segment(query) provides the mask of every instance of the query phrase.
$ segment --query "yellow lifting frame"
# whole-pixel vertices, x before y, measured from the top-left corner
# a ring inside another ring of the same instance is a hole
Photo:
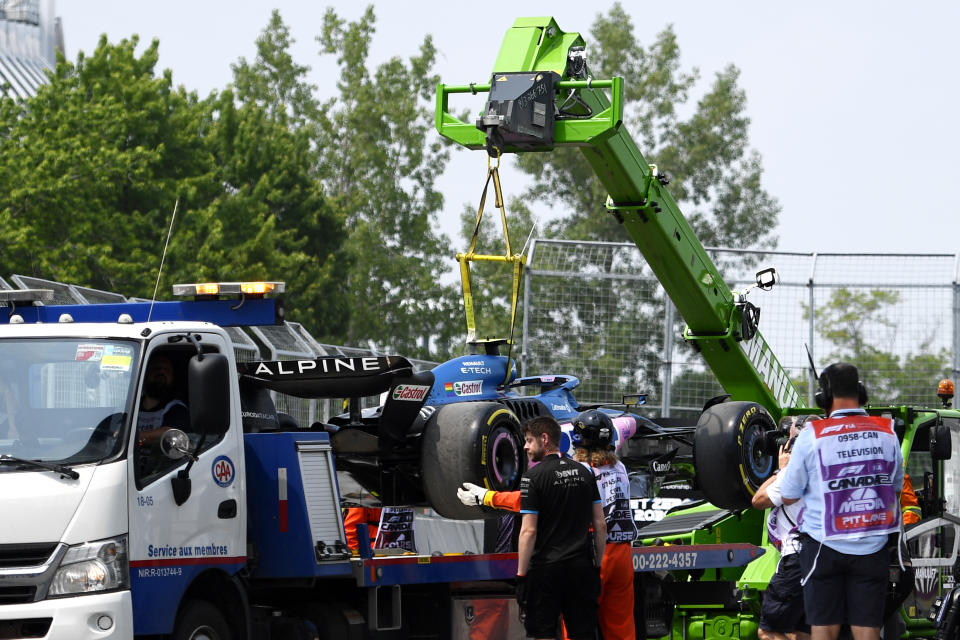
[[[522,269],[526,259],[523,254],[514,254],[511,249],[504,202],[499,176],[500,153],[497,149],[496,162],[491,162],[491,157],[487,157],[487,174],[478,209],[474,230],[468,251],[464,253],[457,253],[456,258],[460,266],[461,278],[467,327],[467,343],[478,343],[473,298],[470,282],[470,262],[498,262],[513,264],[513,279],[510,326],[510,335],[508,341],[507,381],[511,374],[513,336],[519,298],[519,294],[522,277]],[[476,248],[487,195],[491,179],[495,190],[495,206],[500,210],[502,226],[505,243],[505,253],[501,255],[476,254]]]

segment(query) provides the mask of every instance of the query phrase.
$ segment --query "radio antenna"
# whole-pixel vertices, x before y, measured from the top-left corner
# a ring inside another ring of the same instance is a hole
[[[810,366],[810,371],[812,376],[811,385],[811,397],[812,393],[813,385],[818,383],[819,375],[811,353],[807,344],[805,342],[804,346],[808,357],[808,361]]]
[[[807,344],[805,342],[804,346],[808,357],[808,361],[810,366],[811,372],[815,379],[819,379],[819,375],[811,353]]]
[[[151,319],[153,307],[155,302],[166,254],[170,238],[172,234],[172,230],[179,202],[179,197],[175,202],[175,204],[171,218],[165,243],[161,258],[161,262],[158,271],[155,287],[148,314],[147,323]]]

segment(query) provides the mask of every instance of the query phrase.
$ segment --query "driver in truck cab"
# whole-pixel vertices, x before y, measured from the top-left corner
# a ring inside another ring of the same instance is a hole
[[[190,420],[188,408],[184,402],[175,397],[175,378],[174,365],[168,356],[161,354],[153,354],[147,366],[137,423],[137,437],[139,446],[152,446],[158,444],[164,432],[171,428],[185,430],[189,428]]]
[[[164,433],[172,428],[189,432],[190,422],[189,411],[185,403],[176,397],[176,380],[174,363],[167,355],[155,352],[151,357],[146,368],[136,427],[137,449],[137,458],[141,476],[145,478],[156,478],[171,462],[160,451],[159,443]]]

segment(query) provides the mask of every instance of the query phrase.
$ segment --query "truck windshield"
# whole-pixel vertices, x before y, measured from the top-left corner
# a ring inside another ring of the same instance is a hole
[[[0,339],[0,456],[11,456],[24,460],[35,460],[72,465],[99,461],[116,454],[123,442],[123,433],[128,422],[140,348],[136,342],[95,339],[36,339]],[[0,464],[0,473],[18,470],[38,470],[37,465]]]

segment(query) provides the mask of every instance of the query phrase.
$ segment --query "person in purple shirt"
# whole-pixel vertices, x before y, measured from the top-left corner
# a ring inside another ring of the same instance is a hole
[[[829,418],[812,422],[797,438],[788,464],[780,474],[780,488],[784,505],[804,499],[800,556],[805,614],[814,640],[836,640],[842,624],[848,623],[856,640],[876,640],[880,638],[888,576],[888,555],[886,550],[889,535],[900,531],[899,493],[903,482],[903,461],[892,419],[869,416],[861,407],[868,399],[855,366],[841,362],[828,366],[820,376],[816,403],[828,412]]]

